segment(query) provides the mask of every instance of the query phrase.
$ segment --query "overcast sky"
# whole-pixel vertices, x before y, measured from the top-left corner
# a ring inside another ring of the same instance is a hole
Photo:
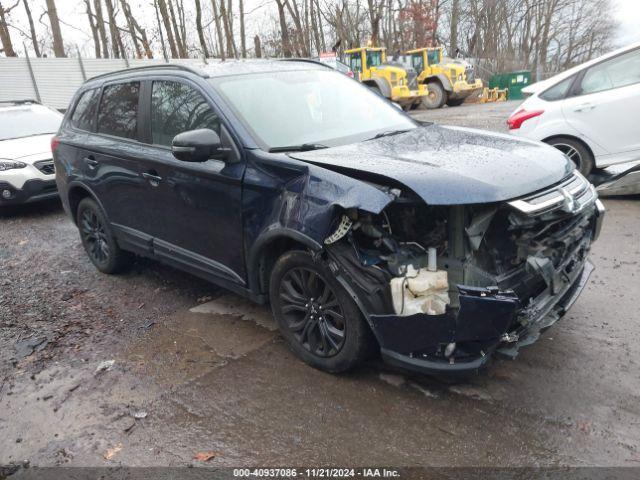
[[[56,0],[60,18],[63,23],[62,28],[63,37],[67,45],[77,45],[84,56],[93,56],[93,46],[83,0]],[[614,16],[619,21],[619,26],[615,39],[616,46],[621,46],[634,42],[640,42],[640,0],[612,0],[615,9]],[[271,30],[273,26],[273,19],[275,12],[275,0],[245,0],[245,4],[247,31],[247,47],[253,47],[252,39],[255,33],[259,33],[266,29]],[[151,37],[156,30],[155,13],[152,0],[129,0],[130,5],[138,18],[143,20],[139,22],[146,28]],[[32,0],[34,21],[39,35],[43,35],[47,30],[38,20],[44,9],[45,0]],[[11,21],[24,32],[28,32],[28,24],[21,4],[11,12]],[[11,32],[16,49],[22,54],[24,41],[30,49],[30,43],[13,28]],[[211,20],[210,1],[202,0],[204,11],[204,22]],[[193,0],[184,0],[185,5],[190,5],[189,10],[193,10]],[[198,41],[194,34],[193,43]],[[46,23],[48,18],[44,17],[42,21]],[[4,5],[12,2],[5,0]],[[236,6],[239,0],[233,0]]]

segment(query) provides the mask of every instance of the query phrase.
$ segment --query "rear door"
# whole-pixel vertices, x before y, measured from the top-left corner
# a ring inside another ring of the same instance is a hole
[[[244,283],[245,272],[242,237],[241,184],[245,165],[215,106],[204,90],[187,79],[170,77],[158,77],[145,83],[145,104],[146,144],[141,147],[141,173],[145,180],[143,203],[148,206],[145,210],[150,226],[148,233],[154,237],[154,253],[168,262],[185,269],[236,283]],[[183,162],[172,156],[171,143],[176,134],[201,128],[209,128],[217,132],[226,146],[232,149],[232,162],[210,160],[200,163]]]
[[[636,121],[640,106],[640,49],[636,49],[596,64],[582,72],[572,92],[572,96],[563,101],[563,113],[568,123],[586,137],[600,146],[609,154],[621,154],[637,151],[640,155],[640,122]]]
[[[93,173],[92,188],[97,194],[120,241],[125,242],[127,248],[148,252],[151,248],[151,240],[147,232],[149,228],[148,204],[145,203],[146,182],[141,178],[139,169],[141,125],[139,116],[142,84],[140,81],[120,81],[104,85],[99,105],[96,129],[97,134],[93,136],[91,150],[84,159],[89,171]]]

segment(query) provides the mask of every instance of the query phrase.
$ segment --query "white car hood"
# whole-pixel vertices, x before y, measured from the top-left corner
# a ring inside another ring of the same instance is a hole
[[[27,137],[0,141],[0,158],[6,159],[17,160],[27,163],[32,163],[36,161],[53,157],[52,156],[50,142],[54,134],[44,134],[40,135],[32,136]]]

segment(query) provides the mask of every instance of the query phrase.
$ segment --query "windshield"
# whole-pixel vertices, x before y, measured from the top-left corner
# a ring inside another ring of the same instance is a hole
[[[427,56],[428,54],[428,61],[429,65],[435,65],[440,63],[440,59],[439,50],[429,50]]]
[[[418,72],[422,72],[424,69],[423,61],[423,57],[422,53],[417,53],[419,54],[413,54],[412,57],[412,67]]]
[[[383,132],[416,128],[417,124],[400,110],[374,92],[342,74],[328,70],[288,71],[215,78],[210,80],[253,134],[257,143],[264,149],[307,144],[318,144],[334,146],[365,140]]]
[[[57,132],[63,116],[45,107],[37,106],[30,106],[28,107],[12,107],[4,109],[0,109],[0,140],[5,140],[44,134],[52,134]]]

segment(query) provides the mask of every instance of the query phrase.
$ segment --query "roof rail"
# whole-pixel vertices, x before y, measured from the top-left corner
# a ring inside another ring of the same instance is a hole
[[[109,72],[92,77],[87,80],[88,81],[96,79],[108,77],[108,76],[132,72],[157,69],[173,69],[191,72],[204,78],[208,78],[210,76],[201,69],[180,64],[164,63],[166,64],[158,64],[127,68],[125,69]]]
[[[34,99],[16,99],[14,100],[0,100],[0,104],[10,104],[14,105],[33,104],[40,104],[40,102]]]
[[[317,60],[306,58],[280,58],[282,59],[277,59],[278,61],[289,62],[300,62],[311,63],[313,64],[322,66],[326,68],[332,69],[332,67]]]

